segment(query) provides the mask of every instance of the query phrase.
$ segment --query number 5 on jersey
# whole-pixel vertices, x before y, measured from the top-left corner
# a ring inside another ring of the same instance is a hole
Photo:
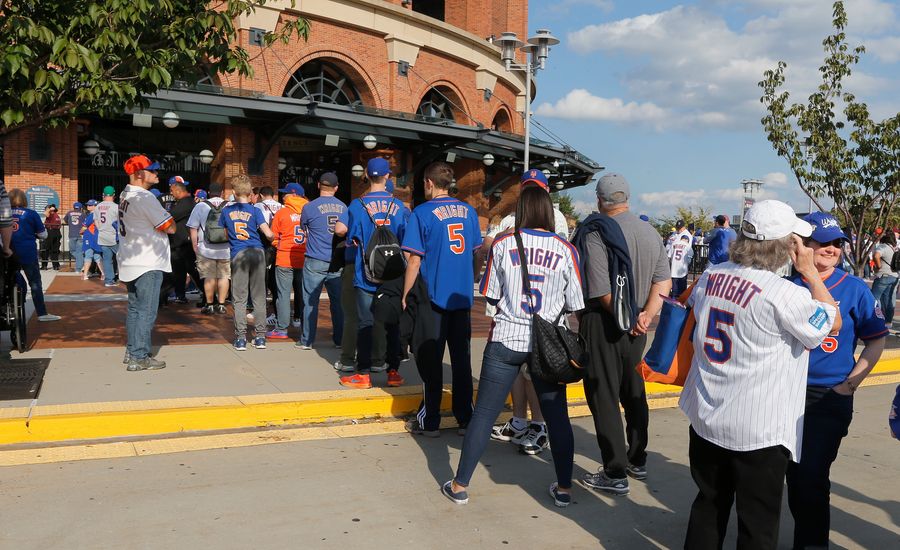
[[[732,341],[730,335],[726,332],[726,328],[734,325],[735,313],[711,307],[708,319],[706,333],[706,341],[703,346],[704,352],[711,363],[721,364],[726,362],[731,358],[732,350]]]
[[[447,225],[448,237],[450,244],[450,250],[455,254],[461,254],[465,252],[466,248],[464,230],[464,223],[453,223]]]

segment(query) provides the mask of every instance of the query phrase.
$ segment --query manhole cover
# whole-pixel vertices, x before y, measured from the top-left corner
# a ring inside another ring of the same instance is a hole
[[[0,400],[12,400],[33,399],[37,395],[40,385],[50,361],[49,359],[20,359],[0,362]]]

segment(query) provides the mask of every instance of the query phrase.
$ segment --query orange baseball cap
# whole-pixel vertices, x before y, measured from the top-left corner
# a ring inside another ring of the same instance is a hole
[[[153,171],[161,169],[158,162],[152,161],[144,155],[137,155],[129,158],[124,165],[125,174],[132,175],[141,170]]]

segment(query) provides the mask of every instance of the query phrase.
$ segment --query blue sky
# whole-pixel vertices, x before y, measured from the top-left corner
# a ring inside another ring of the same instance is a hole
[[[759,121],[763,113],[758,85],[764,71],[782,60],[788,61],[787,84],[795,101],[806,97],[818,82],[818,68],[824,58],[820,42],[832,31],[830,0],[706,0],[677,2],[636,0],[532,0],[529,5],[529,33],[546,27],[563,42],[552,50],[547,68],[538,74],[538,95],[533,104],[535,118],[580,151],[607,167],[607,172],[621,172],[632,184],[632,210],[653,215],[671,214],[676,206],[708,206],[718,213],[735,214],[740,210],[742,178],[764,179],[763,197],[784,199],[799,211],[806,211],[809,203],[789,173],[787,163],[773,153]],[[900,113],[900,1],[850,0],[845,3],[849,16],[848,35],[851,45],[862,44],[868,49],[845,88],[867,102],[878,119]],[[569,192],[582,211],[590,211],[595,202],[592,189],[584,188]],[[538,129],[533,135],[547,139]]]

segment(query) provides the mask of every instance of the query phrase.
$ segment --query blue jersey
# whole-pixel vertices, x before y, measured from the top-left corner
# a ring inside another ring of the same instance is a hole
[[[39,215],[35,211],[28,208],[12,208],[13,226],[13,232],[11,242],[11,247],[21,264],[31,264],[38,260],[36,243],[37,235],[46,231],[45,227]]]
[[[222,210],[220,222],[226,230],[229,240],[231,257],[232,259],[243,250],[251,248],[263,248],[258,229],[260,225],[266,224],[265,217],[261,210],[248,203],[233,203]]]
[[[481,247],[482,239],[478,217],[473,207],[452,197],[440,197],[429,201],[417,207],[410,216],[402,244],[403,249],[422,258],[420,272],[427,285],[430,299],[433,304],[445,310],[471,309],[473,303],[474,283],[474,252]]]
[[[736,239],[736,234],[734,230],[730,228],[715,228],[710,238],[708,255],[710,264],[717,264],[725,262],[729,259],[728,251],[730,243]]]
[[[888,332],[884,318],[877,301],[864,281],[838,268],[823,282],[838,305],[842,320],[842,327],[838,335],[826,337],[820,346],[810,351],[809,359],[808,386],[831,387],[844,381],[855,365],[854,353],[858,338],[864,341],[885,337]],[[794,273],[790,280],[801,286],[807,286],[800,275]]]
[[[410,213],[408,208],[399,200],[386,191],[380,191],[367,194],[360,198],[352,201],[348,208],[349,228],[347,236],[348,241],[353,241],[356,245],[356,252],[354,286],[372,293],[377,290],[377,286],[365,278],[363,260],[367,244],[375,229],[372,218],[377,224],[387,226],[397,237],[402,242],[406,223]]]
[[[301,211],[301,225],[307,236],[306,256],[312,258],[323,261],[330,262],[332,257],[332,251],[335,225],[341,218],[347,210],[347,206],[336,197],[320,197],[306,204]]]

